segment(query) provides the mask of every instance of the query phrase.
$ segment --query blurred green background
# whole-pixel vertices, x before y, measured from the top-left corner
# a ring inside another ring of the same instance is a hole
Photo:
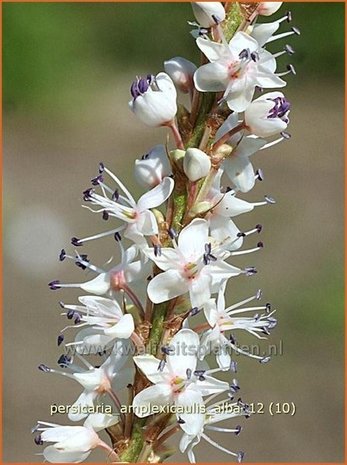
[[[57,263],[57,251],[70,243],[68,238],[100,231],[104,225],[80,207],[80,194],[89,184],[99,161],[103,160],[139,194],[132,175],[132,161],[155,144],[165,142],[166,130],[146,128],[128,111],[129,87],[134,75],[160,72],[163,60],[179,55],[197,61],[197,51],[186,20],[193,20],[190,3],[91,3],[4,3],[3,9],[4,219],[5,284],[4,309],[4,461],[40,461],[29,431],[37,419],[64,423],[64,418],[49,418],[49,404],[56,402],[69,404],[79,392],[77,385],[39,373],[35,367],[40,363],[54,364],[61,351],[55,346],[56,335],[65,322],[59,315],[58,299],[72,302],[77,293],[48,293],[47,282],[56,277],[68,282],[87,279],[69,265]],[[306,461],[310,462],[343,461],[343,253],[344,3],[289,3],[265,23],[279,17],[289,7],[302,34],[270,45],[275,52],[289,42],[297,52],[290,60],[296,66],[298,77],[288,77],[287,96],[292,102],[290,141],[254,156],[255,166],[263,168],[266,178],[245,199],[255,201],[269,193],[279,201],[274,207],[259,209],[235,221],[242,229],[262,222],[265,248],[258,256],[238,257],[237,266],[256,265],[260,272],[251,280],[232,280],[230,302],[245,297],[261,286],[265,297],[278,307],[279,327],[271,334],[270,343],[283,343],[283,353],[266,366],[239,357],[239,379],[242,396],[247,401],[276,402],[295,402],[297,409],[295,416],[256,415],[248,421],[240,437],[220,438],[226,447],[236,450],[245,449],[247,461]],[[90,246],[87,251],[100,265],[114,253],[114,243],[106,239]],[[199,461],[227,461],[228,457],[202,445],[197,454]],[[284,69],[289,57],[281,57],[278,70]],[[92,461],[103,458],[97,454],[90,457]],[[172,459],[185,461],[182,455]]]

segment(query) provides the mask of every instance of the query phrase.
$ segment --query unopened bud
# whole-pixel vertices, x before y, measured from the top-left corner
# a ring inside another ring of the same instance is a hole
[[[188,93],[194,86],[193,81],[193,76],[197,68],[193,63],[186,59],[181,57],[176,57],[164,62],[164,67],[165,71],[171,78],[174,83],[178,89],[184,93]]]
[[[186,152],[183,161],[183,168],[186,175],[190,181],[194,182],[202,178],[207,176],[211,168],[211,161],[209,157],[205,153],[199,149],[195,148],[189,148]]]
[[[221,22],[225,19],[225,10],[221,2],[192,2],[192,8],[196,19],[200,26],[207,28],[209,28]]]
[[[183,168],[183,160],[185,155],[185,151],[180,149],[175,149],[177,150],[171,150],[169,154],[171,162],[182,170]]]

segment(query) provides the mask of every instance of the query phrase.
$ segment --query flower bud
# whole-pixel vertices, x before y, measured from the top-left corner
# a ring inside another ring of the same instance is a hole
[[[148,188],[148,187],[152,188],[161,183],[164,177],[171,175],[171,167],[164,145],[156,145],[145,155],[141,159],[135,160],[135,166],[134,173],[136,179],[141,186]]]
[[[282,5],[283,2],[260,2],[257,8],[257,11],[259,15],[265,16],[269,16],[273,14],[278,11],[278,10]]]
[[[183,161],[183,168],[186,175],[190,181],[194,182],[204,177],[206,177],[210,170],[211,166],[211,161],[209,157],[205,153],[200,150],[196,148],[189,148],[186,152]]]
[[[193,76],[197,68],[193,63],[186,59],[181,57],[176,57],[164,62],[164,68],[166,72],[171,78],[178,89],[184,93],[188,93],[194,86],[193,81]]]
[[[269,137],[286,130],[289,121],[288,116],[290,108],[290,104],[281,92],[271,92],[263,95],[251,103],[245,111],[245,124],[248,130],[253,134],[259,137]]]
[[[177,110],[176,97],[177,99],[177,93],[173,82],[167,74],[162,72],[155,76],[149,75],[145,78],[138,78],[133,83],[131,87],[131,93],[133,98],[129,103],[129,107],[142,122],[149,126],[156,127],[169,125],[175,117]]]
[[[224,20],[225,18],[225,10],[221,2],[193,2],[192,7],[195,17],[200,26],[207,28],[209,28]]]

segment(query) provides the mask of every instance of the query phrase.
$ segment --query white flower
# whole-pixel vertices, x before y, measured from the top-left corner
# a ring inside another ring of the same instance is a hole
[[[207,28],[209,28],[225,20],[225,10],[221,2],[204,2],[193,2],[191,3],[194,14],[196,19],[200,26]]]
[[[133,401],[133,407],[137,416],[142,417],[149,416],[152,412],[153,406],[167,406],[174,404],[177,410],[177,416],[181,421],[181,426],[184,431],[190,434],[197,434],[200,429],[201,416],[200,408],[203,403],[203,396],[225,391],[229,389],[228,383],[215,379],[207,374],[201,379],[195,375],[197,360],[196,354],[199,348],[199,336],[190,329],[181,329],[173,338],[170,345],[171,350],[167,356],[165,365],[158,359],[151,355],[135,356],[134,360],[136,364],[153,384],[136,395]]]
[[[135,166],[134,171],[136,179],[140,185],[146,188],[151,188],[160,184],[164,178],[170,175],[172,171],[165,147],[161,144],[154,147],[140,159],[135,160]]]
[[[229,44],[225,43],[216,43],[201,37],[197,38],[197,44],[200,49],[211,62],[200,67],[196,72],[194,76],[195,85],[198,90],[204,92],[217,92],[224,91],[224,97],[230,109],[237,112],[244,111],[250,103],[253,97],[256,85],[262,88],[282,87],[286,85],[285,81],[275,74],[276,66],[276,59],[268,52],[261,48],[256,40],[243,32],[239,32],[230,40]]]
[[[202,178],[207,176],[211,168],[211,158],[202,151],[196,148],[188,148],[183,159],[183,166],[184,172],[190,181],[194,182]]]
[[[243,271],[224,262],[223,259],[226,255],[221,257],[213,255],[214,252],[209,241],[208,230],[208,221],[201,219],[195,219],[181,231],[178,238],[178,244],[174,243],[174,248],[162,248],[160,254],[156,253],[151,249],[147,249],[145,252],[157,265],[163,272],[156,275],[150,282],[148,286],[148,295],[152,302],[157,303],[166,301],[189,292],[191,303],[193,307],[202,305],[209,299],[214,287],[222,280],[239,275]]]
[[[170,125],[172,121],[175,117],[177,112],[177,93],[172,79],[165,73],[162,72],[155,76],[150,75],[145,78],[137,78],[131,86],[131,93],[133,98],[129,103],[129,107],[140,120],[147,125],[155,127]]]
[[[98,275],[94,278],[84,283],[60,283],[60,281],[54,281],[48,284],[52,290],[63,288],[79,288],[86,292],[100,296],[105,295],[113,297],[116,292],[124,291],[135,305],[139,305],[138,299],[131,288],[135,282],[143,278],[149,271],[149,261],[141,256],[139,260],[135,260],[139,252],[137,246],[133,245],[125,251],[119,242],[122,256],[120,264],[106,271],[91,264],[86,256],[78,254],[74,257],[67,255],[64,249],[61,251],[60,260],[67,258],[74,260],[76,264],[83,269],[89,269]]]
[[[40,364],[39,369],[44,372],[59,374],[74,380],[83,386],[84,390],[71,407],[68,416],[71,421],[78,421],[88,416],[89,413],[88,408],[94,409],[94,405],[103,394],[108,393],[116,404],[117,409],[121,407],[115,394],[112,389],[112,381],[117,377],[120,382],[117,386],[124,385],[123,377],[128,375],[128,371],[120,373],[127,359],[127,346],[121,341],[117,341],[115,344],[111,354],[100,367],[95,368],[82,357],[78,355],[88,369],[84,369],[73,363],[69,357],[63,355],[58,362],[62,367],[69,369],[69,372],[57,370]]]
[[[109,455],[113,453],[112,448],[101,440],[93,427],[89,426],[63,426],[52,423],[39,421],[37,427],[33,430],[41,433],[35,438],[35,442],[40,445],[46,442],[53,443],[53,445],[47,446],[42,453],[46,461],[53,463],[79,463],[85,460],[89,455],[92,450],[98,447],[106,450]],[[113,422],[108,422],[110,426],[118,421],[117,417],[113,417]]]
[[[206,440],[209,444],[223,452],[236,457],[239,464],[242,460],[244,455],[242,451],[235,453],[221,446],[207,435],[207,431],[232,434],[238,435],[241,431],[241,426],[239,425],[233,428],[228,428],[216,426],[216,423],[222,422],[242,416],[248,417],[249,413],[248,406],[241,401],[232,403],[230,398],[211,404],[205,403],[205,413],[202,414],[203,420],[199,422],[200,427],[200,431],[195,435],[184,433],[180,441],[179,448],[182,453],[187,452],[190,463],[196,463],[195,455],[193,449],[202,439]]]
[[[260,2],[257,8],[257,14],[265,16],[269,16],[277,12],[282,5],[283,2]]]
[[[102,212],[105,219],[114,218],[122,220],[125,224],[117,228],[96,235],[81,239],[73,238],[72,244],[76,246],[81,245],[85,242],[110,235],[117,234],[124,229],[124,236],[144,247],[145,242],[143,237],[158,234],[158,227],[156,219],[151,209],[159,206],[168,199],[173,189],[174,185],[173,179],[166,177],[155,187],[141,196],[137,203],[123,183],[110,171],[103,164],[101,170],[109,175],[123,193],[125,195],[120,194],[118,189],[111,189],[104,181],[103,174],[92,180],[93,185],[100,186],[101,194],[97,194],[92,188],[84,192],[84,200],[100,208],[96,210],[89,208],[92,212],[98,213]]]
[[[231,137],[227,143],[233,147],[232,153],[224,159],[223,166],[225,172],[236,188],[242,192],[247,192],[254,187],[257,177],[250,161],[249,157],[261,149],[266,145],[266,141],[258,138],[250,137],[246,137],[239,133]],[[238,114],[231,114],[216,133],[216,142],[238,124]]]
[[[182,57],[176,57],[164,62],[164,68],[166,72],[171,78],[174,83],[178,89],[184,93],[192,92],[191,91],[194,86],[193,83],[193,76],[197,68],[195,64],[188,60]]]
[[[239,308],[255,299],[260,299],[261,295],[259,290],[256,295],[242,301],[227,308],[226,307],[224,294],[225,290],[225,282],[220,289],[216,303],[214,299],[210,299],[204,306],[204,312],[207,320],[212,329],[206,332],[202,338],[201,344],[206,347],[205,354],[212,347],[220,349],[215,356],[220,369],[229,370],[231,363],[230,349],[232,349],[237,353],[247,355],[258,360],[263,363],[268,361],[270,357],[256,355],[245,351],[238,347],[233,335],[228,339],[226,332],[229,331],[243,330],[253,335],[259,339],[266,339],[270,329],[276,327],[276,321],[273,317],[274,311],[270,312],[270,305],[268,304],[261,306]],[[261,309],[266,312],[260,315],[256,313],[254,316],[248,317],[243,315],[244,313],[260,311]]]
[[[132,315],[123,313],[117,301],[101,297],[87,296],[81,296],[78,299],[82,305],[69,305],[61,304],[66,311],[63,314],[68,316],[69,319],[77,318],[81,323],[77,327],[88,326],[97,331],[92,331],[90,335],[83,337],[83,345],[93,343],[100,346],[104,345],[107,346],[117,338],[122,339],[129,339],[134,331],[134,321]]]
[[[245,113],[245,123],[248,130],[253,134],[260,137],[269,137],[279,133],[285,131],[289,122],[288,116],[290,109],[290,104],[281,92],[272,92],[263,95],[252,102],[246,110]]]

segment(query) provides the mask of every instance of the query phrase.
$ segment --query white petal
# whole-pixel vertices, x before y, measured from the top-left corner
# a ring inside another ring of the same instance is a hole
[[[228,383],[217,379],[210,376],[204,375],[205,380],[201,381],[197,380],[195,384],[196,389],[198,389],[204,397],[205,396],[219,392],[224,392],[229,390],[230,388]]]
[[[210,63],[203,65],[195,72],[194,77],[194,81],[196,89],[203,92],[217,92],[225,90],[227,86],[229,81],[228,70],[226,65],[222,62],[218,62]]]
[[[90,414],[86,420],[85,419],[84,426],[91,429],[92,429],[96,432],[100,431],[111,426],[116,424],[119,423],[119,416],[117,415],[106,414],[100,413],[93,413],[95,414]]]
[[[46,461],[53,463],[79,463],[84,461],[89,455],[91,451],[85,452],[74,452],[68,451],[70,452],[58,451],[53,445],[46,447],[43,451],[43,455]]]
[[[150,236],[158,234],[158,225],[155,216],[152,211],[146,210],[142,212],[141,212],[137,220],[137,223],[138,231],[142,234],[146,236]]]
[[[266,145],[267,141],[261,138],[243,137],[233,152],[231,158],[234,156],[244,157],[248,157],[259,151],[262,147]]]
[[[226,250],[231,251],[239,249],[243,243],[243,238],[241,237],[238,238],[237,236],[240,231],[232,220],[228,220],[224,217],[219,215],[213,215],[210,219],[210,224],[211,236],[217,241],[221,243]],[[223,242],[227,242],[224,245]]]
[[[178,246],[180,251],[186,259],[188,261],[194,262],[196,258],[203,256],[205,244],[208,243],[208,224],[206,220],[200,219],[195,219],[180,232],[178,239]]]
[[[224,196],[219,204],[215,207],[214,212],[221,216],[228,217],[233,217],[245,213],[252,211],[254,208],[253,204],[250,203],[236,197],[232,192],[227,192]],[[234,183],[235,178],[231,178],[228,171],[227,173]],[[235,159],[230,159],[230,165],[234,160]]]
[[[248,48],[251,53],[257,51],[259,47],[259,45],[256,40],[247,34],[243,32],[237,32],[230,41],[229,44],[230,49],[234,52],[236,56],[238,56],[240,52]]]
[[[174,270],[168,270],[164,272],[157,275],[150,281],[147,289],[148,295],[150,299],[153,303],[159,303],[167,301],[184,294],[188,291],[188,282],[185,280],[183,280],[181,275],[178,271]]]
[[[251,35],[258,43],[260,47],[263,47],[268,40],[278,29],[280,25],[280,23],[276,22],[271,22],[273,23],[257,24],[253,27],[253,29]]]
[[[197,354],[199,347],[199,335],[190,329],[182,329],[176,333],[170,343],[170,347],[172,348],[172,354],[167,356],[167,363],[168,371],[176,376],[181,377],[185,379],[187,376],[187,369],[193,372],[196,368],[197,358]]]
[[[161,383],[149,387],[139,392],[135,397],[132,404],[134,412],[138,417],[145,417],[151,415],[153,406],[165,406],[170,405],[173,399],[171,387],[167,384]]]
[[[107,293],[109,291],[110,287],[110,283],[109,274],[107,273],[102,273],[92,280],[88,282],[81,284],[81,289],[87,292],[98,295],[102,295]]]
[[[144,252],[161,270],[166,271],[176,267],[178,268],[180,264],[180,259],[179,255],[175,249],[171,248],[161,248],[161,254],[156,256],[153,248],[146,248]]]
[[[171,195],[174,185],[173,179],[169,177],[165,177],[160,184],[143,195],[142,195],[137,204],[139,211],[143,211],[149,209],[155,208],[159,206]]]
[[[94,408],[94,401],[98,394],[93,391],[83,391],[78,398],[74,403],[71,408],[68,414],[68,418],[72,421],[79,421],[85,418],[89,415],[88,407]],[[81,412],[84,410],[84,413]],[[76,410],[76,412],[73,411]]]
[[[204,405],[202,395],[201,393],[192,389],[187,389],[179,394],[175,403],[177,408],[181,407],[182,409],[187,411],[187,413],[180,413],[176,415],[182,419],[185,423],[180,425],[183,431],[188,434],[195,436],[203,432],[204,423],[204,419],[205,415],[202,413]],[[195,412],[193,413],[189,412],[189,408]]]
[[[219,22],[224,21],[226,13],[222,3],[218,2],[194,2],[190,5],[192,5],[193,12],[200,26],[209,28],[215,24],[215,18]]]
[[[210,298],[211,294],[211,277],[208,273],[200,272],[198,276],[191,281],[189,293],[190,295],[191,303],[192,307],[199,307],[205,304],[206,301]]]
[[[138,368],[141,370],[148,379],[150,381],[155,384],[159,383],[164,381],[167,370],[165,366],[163,371],[159,371],[160,360],[152,355],[147,354],[145,355],[139,355],[134,357],[133,359]]]
[[[215,299],[210,299],[210,300],[206,302],[203,309],[204,311],[205,316],[210,326],[213,327],[215,326],[218,320],[219,316],[216,305]]]
[[[236,155],[232,156],[224,161],[224,168],[227,175],[234,185],[242,192],[247,192],[253,188],[255,184],[255,175],[253,167],[251,163],[247,157],[242,157]],[[251,211],[253,207],[248,210],[242,211],[242,207],[240,213],[247,211]],[[239,205],[242,205],[242,200]],[[249,205],[248,202],[244,202]],[[229,216],[235,216],[234,214]],[[236,207],[237,202],[235,202]]]
[[[157,74],[156,78],[156,82],[158,86],[161,91],[165,92],[166,95],[170,96],[171,99],[174,100],[177,98],[177,92],[174,84],[171,78],[168,74],[164,72],[161,72]]]
[[[44,442],[60,442],[66,440],[76,433],[85,431],[83,430],[85,429],[81,426],[57,426],[57,427],[46,429],[48,430],[41,432],[41,437]]]
[[[134,321],[132,315],[128,314],[126,314],[121,317],[118,323],[117,323],[111,327],[104,330],[105,335],[109,335],[114,337],[126,339],[130,337],[134,330]]]
[[[228,117],[222,125],[217,131],[215,137],[215,141],[217,141],[230,131],[235,127],[238,125],[238,114],[236,113],[232,113],[232,114],[228,116]]]
[[[231,359],[231,357],[227,350],[228,350],[228,346],[221,346],[219,350],[216,355],[216,360],[220,368],[226,371],[230,369]]]
[[[86,372],[77,373],[73,373],[73,376],[85,389],[92,390],[98,389],[101,384],[103,380],[104,372],[99,368],[95,368],[91,370]]]
[[[97,296],[80,296],[78,299],[84,306],[89,308],[98,309],[98,307],[103,311],[107,312],[107,314],[112,315],[118,317],[122,317],[122,312],[120,307],[117,301]]]
[[[219,43],[200,37],[196,41],[197,45],[202,52],[208,59],[210,62],[214,62],[220,59],[220,58],[229,56],[230,52],[228,48],[223,44]]]

